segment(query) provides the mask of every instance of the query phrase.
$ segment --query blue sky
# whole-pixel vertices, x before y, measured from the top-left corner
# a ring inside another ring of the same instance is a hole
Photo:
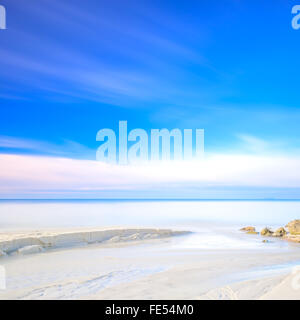
[[[252,156],[264,156],[293,157],[299,154],[300,143],[299,134],[300,109],[299,86],[299,73],[300,31],[291,28],[291,9],[298,1],[275,0],[271,1],[240,0],[222,1],[86,1],[30,0],[26,1],[1,0],[7,11],[7,30],[0,30],[0,151],[2,155],[46,156],[82,160],[94,160],[98,144],[95,139],[97,131],[103,128],[117,129],[119,120],[127,120],[129,129],[140,128],[147,130],[154,128],[205,128],[206,153],[245,154]],[[293,183],[280,186],[267,183],[267,187],[279,190],[276,195],[289,194],[294,198],[299,194]],[[23,191],[10,191],[4,196],[34,196],[37,189],[24,187]],[[3,176],[1,180],[13,185],[13,178]],[[235,197],[240,185],[235,185],[230,197]],[[190,194],[190,187],[179,192]],[[130,197],[139,191],[132,189]],[[199,194],[194,188],[193,197]],[[59,196],[66,191],[57,191]],[[44,191],[48,197],[46,185]]]

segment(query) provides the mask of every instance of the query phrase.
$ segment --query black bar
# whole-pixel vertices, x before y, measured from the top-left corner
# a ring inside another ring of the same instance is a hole
[[[42,313],[38,312],[39,319],[46,317],[60,318],[64,314],[69,317],[72,314],[77,315],[82,314],[86,314],[85,320],[93,314],[93,319],[146,319],[144,320],[153,319],[211,319],[218,316],[227,315],[238,316],[242,318],[253,315],[254,316],[258,315],[260,309],[268,313],[268,318],[272,316],[277,316],[288,307],[293,308],[299,307],[299,301],[248,301],[244,300],[234,301],[213,301],[179,300],[95,300],[65,300],[61,301],[55,300],[34,301],[0,301],[0,306],[1,310],[9,310],[9,316],[12,317],[17,313],[24,314],[34,314],[36,310],[42,310]]]

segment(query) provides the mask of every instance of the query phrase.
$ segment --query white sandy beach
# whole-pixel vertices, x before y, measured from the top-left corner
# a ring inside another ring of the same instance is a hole
[[[1,203],[0,230],[0,266],[6,270],[6,290],[0,290],[0,299],[300,299],[300,271],[295,271],[300,262],[300,244],[290,242],[277,238],[269,238],[269,242],[263,243],[261,235],[248,235],[238,230],[248,224],[254,224],[258,231],[267,226],[276,228],[297,217],[300,207],[299,202],[167,202],[103,202],[67,202]]]
[[[116,228],[114,229],[96,229],[59,230],[0,234],[0,247],[3,252],[8,252],[0,258],[0,264],[5,267],[7,275],[7,289],[0,291],[0,299],[285,299],[283,298],[300,299],[300,289],[293,288],[292,281],[298,274],[291,274],[294,266],[300,265],[298,245],[282,247],[281,252],[271,246],[265,250],[259,247],[242,250],[236,247],[219,250],[201,249],[188,245],[198,240],[200,235],[162,229],[132,228],[128,229]],[[250,237],[242,234],[236,234],[232,237]],[[296,284],[300,282],[296,277]],[[223,237],[228,237],[228,232]]]

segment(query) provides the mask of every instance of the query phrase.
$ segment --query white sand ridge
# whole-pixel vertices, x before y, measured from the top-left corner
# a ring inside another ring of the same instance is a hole
[[[175,231],[168,229],[140,228],[119,228],[103,229],[62,231],[41,231],[26,233],[8,233],[0,234],[0,257],[2,256],[14,254],[26,254],[37,253],[49,248],[59,248],[77,246],[96,243],[114,243],[164,238],[181,235],[189,233],[188,231]]]

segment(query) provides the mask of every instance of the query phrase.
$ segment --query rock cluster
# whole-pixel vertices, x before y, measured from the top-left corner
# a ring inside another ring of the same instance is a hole
[[[260,235],[266,237],[276,237],[285,239],[291,241],[295,242],[300,243],[300,220],[293,220],[286,225],[286,227],[288,231],[283,227],[278,228],[276,231],[273,231],[267,227],[261,230]],[[243,231],[249,234],[259,234],[256,231],[255,227],[251,226],[246,226],[248,227],[244,227],[239,231]],[[262,241],[268,243],[270,241],[264,240]]]

